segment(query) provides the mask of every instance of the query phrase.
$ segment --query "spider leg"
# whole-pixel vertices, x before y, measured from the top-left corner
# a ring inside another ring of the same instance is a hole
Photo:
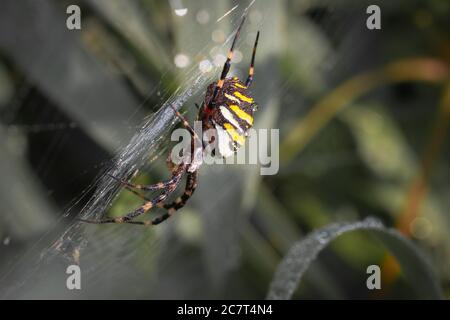
[[[151,199],[140,193],[134,190],[130,187],[129,186],[125,186],[126,189],[140,198],[145,201],[151,201]]]
[[[198,171],[194,171],[196,172],[188,173],[185,190],[182,196],[177,198],[175,201],[170,204],[166,204],[158,203],[158,207],[167,209],[167,212],[162,215],[150,220],[142,221],[125,221],[125,223],[148,226],[153,225],[157,225],[168,219],[179,209],[183,207],[194,192],[197,186],[198,176]]]
[[[196,139],[202,144],[202,142],[192,127],[188,122],[184,116],[177,110],[171,104],[170,106],[173,110],[178,118],[181,120],[183,125],[190,133]]]
[[[259,36],[259,32],[258,30],[256,37],[256,38],[253,49],[251,63],[249,70],[249,74],[246,81],[245,86],[248,87],[250,86],[253,80],[254,70],[254,64],[256,51],[258,43]]]
[[[80,219],[80,221],[93,224],[118,223],[129,223],[133,219],[145,213],[154,207],[159,203],[167,199],[167,198],[176,188],[182,176],[185,172],[187,165],[182,166],[178,167],[174,174],[175,179],[163,192],[151,200],[146,202],[138,208],[126,214],[125,216],[97,221],[91,220]]]
[[[147,191],[158,190],[166,188],[170,185],[176,180],[176,176],[174,174],[170,179],[155,184],[149,185],[134,184],[127,181],[123,179],[121,179],[110,174],[107,174],[107,175],[123,184],[127,189],[131,191],[130,188],[133,188]]]
[[[231,48],[228,52],[226,62],[225,60],[224,66],[222,70],[221,76],[216,86],[215,86],[213,94],[211,99],[209,102],[208,107],[211,108],[213,107],[213,104],[216,99],[220,89],[223,87],[224,81],[229,71],[234,51],[235,44],[239,36],[241,28],[245,20],[246,16],[245,15],[242,19],[234,37]]]
[[[189,173],[187,177],[186,185],[184,193],[174,201],[172,203],[168,204],[158,203],[158,207],[168,210],[168,213],[172,214],[176,211],[182,208],[193,194],[194,193],[198,183],[198,171],[194,171],[196,172]]]

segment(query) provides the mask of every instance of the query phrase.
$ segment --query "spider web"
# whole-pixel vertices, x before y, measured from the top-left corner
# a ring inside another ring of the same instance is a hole
[[[163,102],[156,113],[147,118],[126,146],[122,148],[110,163],[100,164],[103,168],[94,182],[84,190],[80,197],[71,202],[55,224],[53,229],[36,242],[25,254],[12,262],[6,272],[1,277],[2,287],[7,289],[2,294],[6,298],[48,297],[45,291],[49,283],[55,285],[57,294],[52,293],[49,297],[75,297],[65,287],[66,274],[64,269],[71,264],[80,265],[84,290],[91,292],[87,295],[91,297],[101,296],[108,292],[108,279],[112,290],[117,277],[136,286],[149,271],[156,268],[157,252],[168,250],[168,239],[160,238],[164,232],[152,230],[138,230],[130,226],[106,225],[101,228],[76,221],[75,217],[100,220],[113,204],[122,186],[108,176],[127,177],[137,173],[142,168],[151,164],[165,149],[161,144],[166,141],[171,129],[178,120],[170,106],[180,109],[191,99],[203,91],[205,86],[217,77],[218,65],[211,72],[202,73],[195,64],[182,74],[184,85],[179,86],[172,95]],[[48,125],[22,126],[18,129],[34,132],[65,130],[76,125],[52,123]],[[254,1],[245,8],[239,8],[228,22],[236,27],[243,12],[247,12]],[[176,255],[176,246],[169,255],[164,256],[165,264],[158,263],[158,269],[170,263],[170,256]],[[234,34],[230,32],[225,42],[220,47],[225,53]],[[228,17],[239,5],[236,5],[219,18],[218,21]],[[198,52],[207,56],[209,44]],[[172,2],[172,7],[178,6],[182,3]],[[85,202],[81,211],[76,207]],[[145,260],[145,265],[139,265],[139,260]],[[147,256],[142,259],[142,252],[146,252]],[[127,291],[120,293],[127,298]],[[177,15],[180,9],[174,8]],[[135,287],[131,293],[136,294]],[[144,291],[149,289],[137,288]],[[44,289],[41,293],[35,292]]]
[[[174,233],[175,224],[169,223],[150,229],[124,225],[86,225],[73,220],[79,217],[100,220],[115,202],[121,189],[120,185],[108,176],[128,177],[145,167],[152,168],[152,162],[161,156],[165,158],[165,143],[171,130],[178,121],[169,105],[179,109],[193,104],[193,99],[200,100],[207,84],[217,79],[221,66],[216,66],[208,73],[200,73],[197,62],[179,74],[183,84],[159,105],[156,113],[148,117],[132,137],[109,163],[98,163],[101,170],[94,182],[85,189],[79,197],[69,203],[49,232],[39,239],[26,252],[8,262],[5,272],[0,276],[1,296],[8,298],[34,298],[39,297],[74,298],[110,297],[119,298],[142,297],[167,297],[168,288],[182,279],[171,279],[162,284],[157,280],[172,268],[185,268],[187,273],[197,270],[200,277],[204,267],[199,261],[186,261],[183,266],[174,266],[175,257],[185,249]],[[256,28],[271,21],[273,13],[265,11],[263,1],[249,1],[246,5],[228,4],[214,20],[218,23],[230,25],[226,40],[219,48],[224,55],[229,47],[230,41],[243,13],[255,8],[263,15]],[[82,291],[69,291],[66,287],[66,267],[71,264],[79,264],[82,271]],[[271,92],[261,92],[260,99],[268,102],[273,95],[282,95],[291,89],[291,77],[282,83],[273,83]],[[36,132],[46,130],[58,132],[71,129],[71,125],[54,123],[46,126],[25,128]],[[235,177],[230,176],[223,188],[215,193],[215,201],[220,204],[221,198],[233,190]],[[346,33],[351,25],[354,14],[352,10],[335,31],[334,36]],[[186,47],[199,56],[208,56],[213,44],[208,43],[202,48]],[[233,247],[228,255],[233,257],[223,262],[224,268],[230,269],[239,253]],[[335,56],[328,56],[323,67],[331,71],[335,68]],[[175,14],[182,14],[180,1],[170,1]],[[148,96],[154,96],[157,92],[167,93],[161,83]],[[196,35],[191,33],[185,43],[195,43]],[[195,286],[201,286],[203,281],[182,278],[183,282],[196,281]],[[204,204],[203,211],[214,211],[214,205]],[[217,220],[217,227],[210,232],[220,232],[222,220]],[[304,56],[306,67],[314,57]],[[333,6],[324,0],[324,7],[332,10]],[[333,22],[323,22],[323,26],[331,28]],[[174,297],[187,297],[186,293],[177,293]],[[247,68],[248,59],[244,60],[243,68]],[[244,43],[242,39],[238,42],[237,49]],[[240,72],[234,64],[232,70]],[[228,221],[230,227],[236,223]],[[236,234],[225,235],[232,238]],[[246,35],[244,30],[242,38]]]

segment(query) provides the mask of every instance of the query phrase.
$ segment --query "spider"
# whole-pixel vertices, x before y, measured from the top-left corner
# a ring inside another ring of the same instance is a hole
[[[237,148],[244,144],[248,131],[253,125],[253,113],[256,109],[256,104],[248,90],[253,80],[255,55],[259,37],[259,30],[257,33],[253,49],[250,67],[245,83],[241,82],[237,77],[227,78],[230,67],[235,45],[245,20],[245,15],[241,21],[236,32],[221,73],[220,79],[216,82],[211,83],[207,88],[205,98],[199,109],[198,119],[202,121],[203,132],[209,129],[217,129],[218,143],[218,150],[221,156],[227,157],[236,152]],[[183,161],[177,165],[172,163],[169,156],[167,163],[171,173],[171,179],[150,185],[133,184],[127,181],[111,175],[109,176],[118,181],[127,189],[145,201],[143,205],[121,217],[96,221],[82,219],[83,222],[98,224],[111,223],[126,223],[138,225],[157,225],[171,217],[176,211],[182,208],[193,194],[198,184],[198,172],[201,164],[195,161],[194,139],[199,139],[185,118],[172,106],[177,117],[181,119],[183,126],[191,133],[191,161]],[[173,193],[184,175],[187,175],[184,193],[172,203],[163,203]],[[133,219],[146,213],[154,207],[166,209],[165,213],[151,220],[137,221]],[[150,191],[162,191],[155,198],[151,199],[143,195],[135,190]],[[201,152],[205,148],[202,142]]]

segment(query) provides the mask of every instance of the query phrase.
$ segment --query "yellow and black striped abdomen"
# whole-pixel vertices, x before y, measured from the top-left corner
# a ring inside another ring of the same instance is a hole
[[[210,124],[206,127],[214,127],[222,134],[228,135],[222,138],[222,142],[228,139],[234,150],[239,146],[243,145],[248,134],[248,130],[252,127],[254,122],[253,113],[256,108],[256,104],[247,87],[237,78],[229,78],[224,81],[222,89],[219,93],[214,104],[214,108],[210,117]],[[206,103],[209,101],[215,84],[213,84],[207,89],[206,99]]]
[[[255,104],[254,100],[244,84],[243,84],[236,78],[226,80],[217,105],[219,106],[217,114],[214,120],[225,129],[224,123],[228,123],[233,126],[236,131],[245,136],[248,129],[253,126],[253,112],[255,108]]]

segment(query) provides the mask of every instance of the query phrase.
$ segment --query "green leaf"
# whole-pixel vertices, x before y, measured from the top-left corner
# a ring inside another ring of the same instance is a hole
[[[384,245],[396,257],[402,268],[404,274],[406,278],[410,283],[418,298],[427,299],[441,299],[443,296],[441,289],[430,265],[423,255],[412,242],[395,230],[384,227],[382,223],[373,218],[368,218],[362,221],[349,223],[339,223],[331,224],[312,233],[302,240],[296,243],[288,252],[278,267],[269,289],[267,299],[290,299],[298,286],[304,274],[310,265],[317,257],[320,252],[330,243],[338,237],[346,233],[358,230],[365,230],[375,235]]]

